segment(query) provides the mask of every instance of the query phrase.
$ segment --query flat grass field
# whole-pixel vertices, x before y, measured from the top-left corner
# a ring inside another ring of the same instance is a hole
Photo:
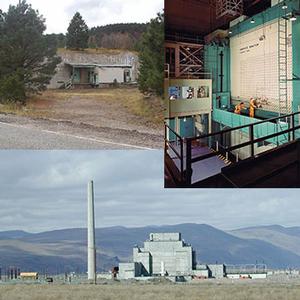
[[[228,283],[224,284],[220,283],[178,284],[127,284],[123,283],[119,284],[100,284],[95,286],[86,284],[76,285],[26,285],[22,284],[14,285],[0,285],[0,299],[11,300],[20,299],[29,300],[58,300],[62,299],[71,300],[86,300],[91,299],[112,300],[116,299],[125,300],[151,300],[167,300],[176,299],[199,300],[255,300],[259,299],[270,300],[300,300],[300,282],[283,283],[254,282],[250,281],[246,283],[237,282],[232,284]]]

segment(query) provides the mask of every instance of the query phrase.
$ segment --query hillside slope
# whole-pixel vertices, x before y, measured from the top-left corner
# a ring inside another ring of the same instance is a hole
[[[286,228],[281,226],[275,225],[277,226],[265,226],[246,228],[230,231],[229,233],[237,237],[245,239],[255,239],[268,242],[273,245],[292,252],[300,256],[300,227],[296,227]]]
[[[300,267],[300,257],[294,247],[300,237],[295,235],[283,248],[265,235],[250,235],[247,228],[247,235],[240,230],[231,232],[225,232],[204,224],[181,224],[169,226],[152,226],[136,228],[115,227],[96,229],[96,241],[98,252],[98,269],[102,271],[111,269],[111,267],[117,265],[119,261],[130,261],[132,256],[132,249],[134,245],[143,246],[143,242],[147,239],[151,232],[181,232],[184,240],[192,245],[196,251],[198,263],[217,263],[237,264],[266,263],[269,268],[275,268]],[[46,269],[51,273],[69,271],[86,272],[86,229],[74,228],[32,234],[21,232],[0,232],[0,263],[1,267],[16,265],[27,270],[34,270],[42,272]]]

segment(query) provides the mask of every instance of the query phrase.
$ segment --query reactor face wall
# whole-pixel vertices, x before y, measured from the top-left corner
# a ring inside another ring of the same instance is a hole
[[[142,275],[147,276],[154,276],[161,275],[162,271],[162,266],[163,264],[164,273],[166,273],[170,276],[184,275],[188,275],[192,274],[193,264],[194,266],[193,257],[193,250],[191,246],[186,244],[182,241],[180,233],[151,233],[149,240],[144,242],[144,248],[133,248],[133,259],[134,263],[142,263]]]
[[[234,100],[250,100],[251,97],[258,98],[265,100],[267,104],[263,107],[264,109],[277,112],[279,101],[279,87],[278,54],[279,50],[278,35],[278,21],[276,20],[256,28],[236,35],[230,38],[231,66],[231,95]],[[287,78],[292,79],[292,29],[291,22],[287,22],[287,33],[287,62]],[[291,107],[292,97],[292,84],[290,80],[288,83],[288,106]]]
[[[156,242],[145,242],[144,251],[151,253],[152,261],[152,274],[157,275],[161,273],[161,263],[163,262],[165,267],[165,271],[170,275],[187,275],[191,274],[192,270],[192,246],[184,246],[181,241],[158,241]]]

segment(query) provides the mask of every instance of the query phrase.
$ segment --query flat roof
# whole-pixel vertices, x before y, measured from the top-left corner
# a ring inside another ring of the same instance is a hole
[[[69,65],[73,67],[84,68],[104,67],[109,68],[132,68],[132,66],[131,65],[121,64],[103,64],[91,63],[93,64],[87,63],[73,63],[65,62],[66,65]]]
[[[20,272],[20,276],[37,276],[38,274],[38,272]]]

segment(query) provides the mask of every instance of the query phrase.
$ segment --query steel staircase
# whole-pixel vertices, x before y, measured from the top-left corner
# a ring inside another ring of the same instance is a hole
[[[71,89],[73,84],[72,83],[72,79],[68,80],[70,81],[65,82],[65,89]]]
[[[225,164],[226,165],[230,165],[233,163],[227,158],[229,157],[227,157],[222,154],[218,154],[217,157],[222,160]],[[218,151],[213,148],[211,148],[212,151],[216,153]]]

